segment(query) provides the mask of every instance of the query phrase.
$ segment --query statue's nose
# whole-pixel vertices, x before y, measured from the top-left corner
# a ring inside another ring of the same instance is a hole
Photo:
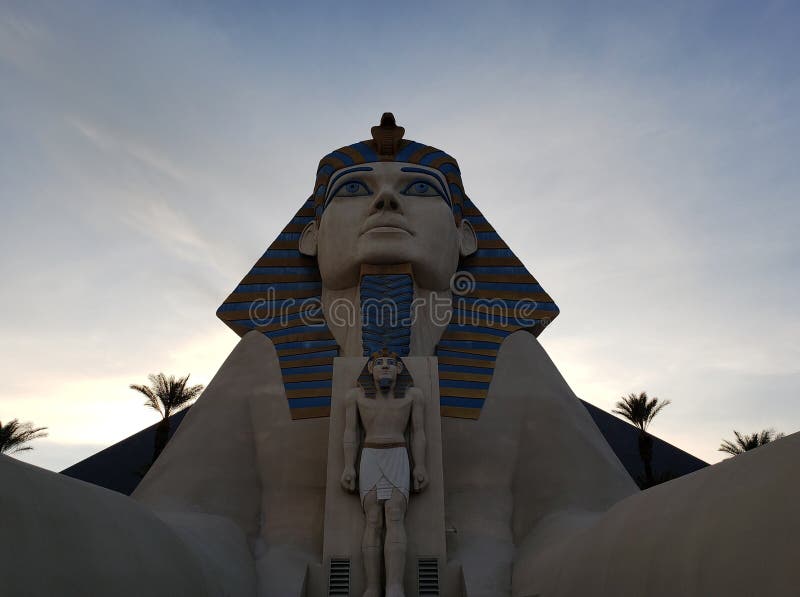
[[[402,214],[403,212],[401,200],[393,191],[386,189],[388,190],[383,190],[377,194],[371,205],[370,211],[371,213],[384,212],[393,212]]]

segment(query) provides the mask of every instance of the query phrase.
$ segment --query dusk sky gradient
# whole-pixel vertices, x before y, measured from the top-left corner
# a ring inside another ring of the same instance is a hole
[[[3,2],[0,6],[0,311],[0,421],[16,418],[49,427],[49,437],[18,458],[57,471],[158,421],[128,384],[145,382],[148,373],[191,373],[193,383],[208,383],[238,339],[213,313],[312,191],[317,162],[328,150],[366,138],[383,111],[393,111],[408,137],[441,148],[459,160],[467,193],[558,304],[562,313],[539,339],[573,389],[582,398],[608,411],[623,394],[642,391],[672,401],[653,424],[653,433],[711,463],[721,459],[720,439],[769,427],[788,433],[800,431],[800,283],[798,279],[800,207],[800,5],[792,2],[582,3],[563,2],[425,3],[244,3]]]

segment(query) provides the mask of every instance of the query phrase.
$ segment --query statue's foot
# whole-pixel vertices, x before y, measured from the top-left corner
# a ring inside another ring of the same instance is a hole
[[[363,592],[363,597],[381,597],[381,591],[379,586],[377,587],[368,587],[364,593]]]
[[[404,589],[403,589],[402,585],[398,584],[393,584],[391,585],[387,585],[386,590],[386,597],[405,597]]]

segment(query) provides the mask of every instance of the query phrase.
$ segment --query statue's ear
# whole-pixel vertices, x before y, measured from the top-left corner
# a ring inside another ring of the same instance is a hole
[[[374,367],[374,362],[371,358],[367,363],[367,369],[369,374],[372,374]]]
[[[397,370],[397,374],[398,376],[403,373],[404,368],[404,364],[402,360],[398,357],[396,361]]]
[[[460,257],[467,257],[477,251],[477,237],[473,227],[467,219],[462,219],[459,227]]]
[[[299,252],[304,255],[312,257],[317,255],[317,242],[318,228],[315,220],[313,220],[306,225],[301,234],[299,241]]]

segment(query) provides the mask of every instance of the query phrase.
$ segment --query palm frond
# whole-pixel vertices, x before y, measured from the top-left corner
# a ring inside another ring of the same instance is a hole
[[[155,409],[161,414],[163,419],[167,419],[172,415],[189,406],[194,399],[201,393],[204,388],[202,384],[187,387],[186,384],[190,376],[189,374],[181,378],[177,378],[173,375],[167,376],[163,373],[147,375],[151,385],[147,386],[131,384],[131,388],[144,394],[147,398],[145,405]]]
[[[722,451],[730,454],[734,456],[759,447],[786,436],[782,433],[776,433],[774,429],[767,429],[751,434],[745,434],[734,430],[735,442],[728,440],[724,440],[717,451]]]
[[[129,387],[134,390],[138,391],[146,396],[147,399],[144,405],[152,408],[157,411],[163,416],[163,412],[159,398],[151,388],[143,385],[131,384]]]
[[[32,423],[28,422],[24,423],[20,423],[18,419],[13,419],[5,425],[0,424],[0,453],[14,453],[22,451],[32,450],[32,447],[25,445],[35,439],[46,437],[48,435],[45,431],[47,427],[34,428]]]
[[[645,407],[645,411],[647,414],[646,426],[661,412],[661,410],[665,407],[672,403],[670,400],[661,400],[660,402],[658,398],[654,397],[648,402]]]
[[[728,440],[723,440],[718,450],[719,451],[725,452],[735,456],[742,453],[743,449],[738,445]]]
[[[621,415],[644,432],[655,417],[663,408],[671,403],[669,400],[661,400],[655,397],[649,399],[645,391],[638,394],[632,393],[627,396],[623,397],[615,404],[615,408],[612,412]]]

